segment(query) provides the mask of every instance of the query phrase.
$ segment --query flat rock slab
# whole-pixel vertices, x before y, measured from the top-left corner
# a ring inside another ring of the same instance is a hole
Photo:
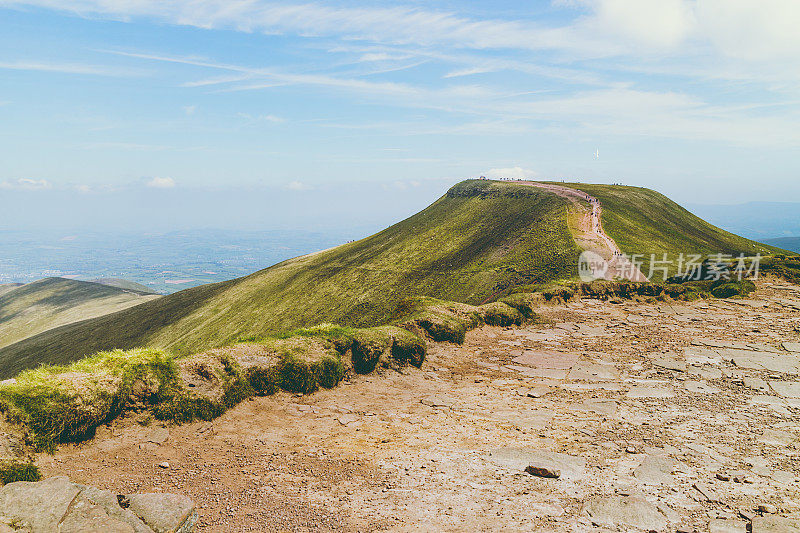
[[[760,378],[750,377],[744,377],[743,382],[746,387],[754,389],[761,391],[768,391],[769,387],[768,383],[764,380]]]
[[[599,363],[584,361],[579,361],[571,369],[568,374],[569,380],[596,381],[614,381],[619,379],[619,372],[612,363]]]
[[[446,397],[435,396],[432,396],[421,399],[420,402],[422,404],[434,408],[451,408],[455,405],[455,401],[451,399]]]
[[[745,522],[739,520],[725,519],[715,519],[710,521],[709,526],[709,533],[747,533],[747,526]]]
[[[777,372],[792,374],[800,374],[800,356],[792,354],[780,354],[768,352],[757,352],[749,350],[733,349],[724,349],[719,351],[724,359],[733,362],[736,366],[747,369],[766,370]]]
[[[698,339],[693,339],[692,344],[698,346],[705,346],[713,348],[743,349],[748,350],[751,348],[745,343],[727,341],[723,341],[705,338],[696,338]]]
[[[535,465],[552,470],[560,471],[560,480],[577,480],[583,477],[587,462],[583,458],[551,451],[521,448],[501,448],[492,451],[486,457],[489,462],[514,470],[524,471],[529,465]]]
[[[146,442],[158,444],[163,444],[169,437],[170,433],[168,428],[155,428],[148,434],[145,440]]]
[[[505,365],[503,368],[516,372],[527,377],[536,378],[541,378],[561,380],[566,378],[567,374],[567,369],[539,368],[534,368],[526,366],[516,365]]]
[[[800,533],[800,519],[787,518],[776,516],[757,516],[752,519],[752,533]]]
[[[65,533],[189,533],[193,530],[198,518],[194,503],[186,497],[173,494],[138,494],[118,496],[110,492],[70,482],[68,478],[63,476],[50,478],[37,482],[12,482],[0,488],[0,512],[4,519],[27,531],[35,533],[57,531]]]
[[[722,358],[717,351],[710,348],[693,346],[684,348],[684,356],[687,364],[692,365],[714,364],[718,364],[722,362]]]
[[[667,398],[674,397],[674,391],[670,388],[665,386],[647,385],[643,384],[641,385],[636,385],[630,389],[626,395],[629,398],[637,399],[654,398]]]
[[[596,525],[613,528],[629,527],[647,530],[663,530],[667,524],[666,516],[653,504],[642,498],[633,496],[612,495],[614,496],[596,496],[591,498],[585,503],[583,511]]]
[[[713,367],[708,367],[690,366],[686,369],[688,374],[694,376],[699,376],[702,378],[709,380],[721,379],[723,377],[723,373],[720,369]]]
[[[659,357],[653,360],[653,364],[655,367],[681,372],[685,372],[687,369],[687,365],[685,361],[679,360],[674,357]]]
[[[758,441],[769,445],[780,447],[788,446],[798,440],[797,437],[792,433],[775,429],[765,429],[763,435],[757,438]]]
[[[675,460],[669,457],[661,455],[648,455],[638,467],[634,471],[634,476],[640,481],[645,484],[654,485],[670,485],[675,481],[672,474],[677,464]]]
[[[184,496],[173,494],[135,494],[127,496],[130,510],[140,518],[157,533],[165,532],[187,532],[192,530],[185,527],[188,523],[192,529],[197,519],[194,503]]]
[[[686,390],[693,393],[702,394],[715,394],[721,392],[721,390],[702,381],[687,380],[684,383]]]
[[[792,352],[800,353],[800,342],[784,342],[783,344],[782,342],[782,347],[786,350]]]
[[[569,369],[580,359],[580,354],[545,350],[526,350],[523,354],[513,359],[513,362],[521,365],[532,366],[537,368],[560,369]]]
[[[775,393],[782,397],[791,398],[800,398],[800,382],[774,381],[770,381],[769,385]]]

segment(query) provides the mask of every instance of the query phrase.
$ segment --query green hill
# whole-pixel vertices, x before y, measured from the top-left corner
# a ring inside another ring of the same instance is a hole
[[[474,304],[485,302],[517,286],[576,277],[579,250],[568,228],[567,215],[573,211],[570,202],[543,189],[511,182],[469,180],[458,184],[425,210],[371,237],[324,251],[288,260],[243,278],[184,290],[119,312],[61,327],[0,349],[0,380],[42,362],[64,363],[101,350],[150,346],[187,353],[236,341],[323,322],[362,327],[388,322],[399,301],[411,296],[428,296]],[[709,225],[660,194],[641,188],[574,184],[604,201],[604,227],[624,250],[638,253],[696,251],[748,252],[767,248]]]
[[[97,278],[89,281],[99,284],[138,292],[145,294],[159,294],[147,286],[132,281],[116,278]]]
[[[0,284],[0,296],[9,292],[19,287],[23,286],[23,284],[19,283],[10,283],[6,284]]]
[[[117,311],[151,300],[155,296],[151,294],[125,290],[95,283],[59,278],[48,278],[17,287],[0,295],[0,347],[6,346],[56,327]]]

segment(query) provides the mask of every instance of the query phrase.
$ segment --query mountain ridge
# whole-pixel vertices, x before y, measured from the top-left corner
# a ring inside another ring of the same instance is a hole
[[[493,299],[514,288],[576,278],[579,249],[568,224],[575,211],[568,201],[551,192],[519,183],[468,179],[457,184],[426,209],[367,238],[316,253],[290,259],[241,278],[188,289],[127,310],[67,325],[0,349],[0,377],[42,362],[62,363],[103,350],[144,346],[166,348],[180,354],[229,344],[241,338],[252,337],[328,321],[360,328],[389,322],[398,303],[409,296],[429,296],[475,304]],[[715,228],[653,190],[632,187],[562,183],[602,199],[604,228],[626,253],[653,250],[676,253],[691,245],[701,251],[734,253],[777,250]]]

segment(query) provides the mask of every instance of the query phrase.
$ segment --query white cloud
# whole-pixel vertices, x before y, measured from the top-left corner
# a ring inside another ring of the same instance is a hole
[[[719,52],[742,59],[754,58],[767,59],[795,58],[800,52],[800,3],[795,0],[564,0],[555,4],[581,6],[586,14],[563,26],[546,26],[527,20],[479,19],[448,11],[399,6],[336,7],[318,3],[284,4],[261,0],[234,2],[227,0],[141,0],[122,2],[103,0],[0,0],[0,5],[13,6],[29,5],[119,20],[141,17],[152,18],[169,23],[209,29],[232,29],[245,32],[282,33],[313,37],[340,36],[347,39],[399,45],[444,46],[465,49],[497,49],[558,50],[584,57],[635,56],[649,53],[651,49],[676,49],[698,43],[711,46]],[[78,66],[78,71],[94,67]],[[692,55],[697,50],[683,49]]]
[[[519,166],[503,168],[493,168],[485,173],[486,177],[494,179],[504,178],[519,179],[535,179],[538,175],[535,171],[523,168]]]
[[[603,36],[604,40],[635,42],[641,45],[662,49],[675,47],[681,45],[695,27],[694,15],[691,3],[684,0],[595,0],[588,2],[594,11],[593,15],[577,26],[584,31],[595,32]]]
[[[253,123],[258,122],[278,123],[282,123],[286,121],[286,119],[271,114],[261,115],[253,115],[246,113],[238,113],[237,115],[242,118],[249,122]]]
[[[190,116],[194,114],[195,113],[197,109],[197,105],[187,105],[182,108],[185,114]]]
[[[31,191],[36,190],[44,190],[52,188],[52,184],[48,181],[44,179],[39,180],[26,178],[20,178],[13,180],[7,180],[0,182],[0,189],[13,190],[27,190]]]
[[[448,73],[443,76],[445,78],[452,78],[472,75],[495,72],[498,69],[495,67],[473,67],[471,68],[461,69],[452,71]]]
[[[32,71],[56,73],[118,77],[138,76],[145,75],[144,71],[137,69],[126,69],[114,67],[92,65],[76,63],[25,62],[24,61],[14,62],[5,61],[0,63],[0,69],[11,70]],[[0,0],[0,7],[4,3]]]
[[[305,191],[313,189],[312,186],[303,182],[295,180],[288,183],[285,187],[286,189],[294,191]]]
[[[173,188],[177,185],[173,178],[165,177],[154,177],[146,182],[146,186],[152,188],[164,189]]]

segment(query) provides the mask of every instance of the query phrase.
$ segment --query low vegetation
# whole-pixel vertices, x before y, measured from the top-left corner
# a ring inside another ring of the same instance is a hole
[[[38,468],[33,463],[14,460],[8,460],[0,462],[0,484],[6,484],[19,481],[28,481],[30,482],[41,480],[41,474]]]
[[[791,255],[777,254],[773,256],[764,258],[760,261],[760,274],[774,275],[796,284],[800,284],[800,255]]]

